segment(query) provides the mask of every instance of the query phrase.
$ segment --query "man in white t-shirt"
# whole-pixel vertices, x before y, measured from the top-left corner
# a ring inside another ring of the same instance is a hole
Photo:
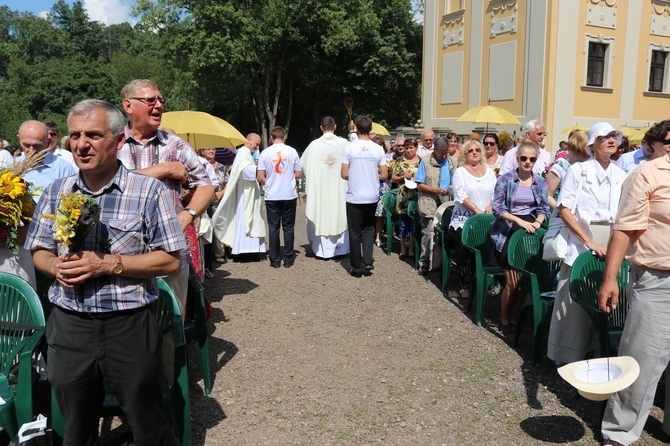
[[[283,257],[284,267],[288,268],[293,266],[295,260],[294,243],[294,230],[297,199],[297,193],[294,180],[302,178],[302,174],[299,156],[296,150],[284,143],[286,136],[284,129],[278,126],[273,129],[270,135],[273,144],[260,153],[258,162],[257,175],[258,182],[265,185],[264,194],[269,232],[269,255],[271,266],[279,269]],[[280,228],[283,228],[284,238],[284,251],[282,256],[280,249]]]
[[[372,119],[367,116],[360,116],[356,119],[357,139],[345,145],[342,156],[341,177],[348,181],[346,196],[346,209],[349,235],[351,275],[360,278],[363,274],[370,275],[373,268],[373,251],[375,231],[375,212],[379,197],[379,181],[388,178],[388,173],[385,154],[382,147],[370,140],[369,136],[372,126]]]

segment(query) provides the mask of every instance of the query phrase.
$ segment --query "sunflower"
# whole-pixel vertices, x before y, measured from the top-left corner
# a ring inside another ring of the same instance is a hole
[[[6,172],[0,176],[0,195],[4,195],[8,196],[13,199],[15,199],[23,194],[26,189],[27,185],[21,178],[10,172]]]

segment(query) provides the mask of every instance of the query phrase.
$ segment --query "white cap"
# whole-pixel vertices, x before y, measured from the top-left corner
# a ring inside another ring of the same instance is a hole
[[[593,156],[593,152],[591,149],[591,147],[599,136],[605,136],[609,134],[613,131],[617,133],[617,146],[621,145],[623,137],[623,133],[619,130],[613,128],[612,125],[607,122],[598,122],[592,126],[588,131],[588,140],[586,148],[586,151],[589,156]]]

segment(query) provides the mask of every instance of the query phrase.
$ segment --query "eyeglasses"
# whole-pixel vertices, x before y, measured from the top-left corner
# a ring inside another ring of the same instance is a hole
[[[140,97],[132,97],[128,99],[130,99],[137,100],[142,102],[146,105],[152,107],[156,105],[157,101],[159,101],[162,105],[166,105],[166,101],[163,97],[160,96],[156,97],[148,97],[144,98]]]
[[[521,162],[525,162],[529,160],[530,160],[531,163],[535,163],[537,161],[537,157],[531,157],[523,156],[519,156],[519,158]]]
[[[495,146],[496,144],[495,142],[487,141],[486,141],[482,144],[485,146]]]
[[[396,144],[396,147],[405,147],[405,144]]]
[[[602,140],[613,139],[618,139],[618,133],[616,132],[612,132],[608,134],[603,136],[599,136],[596,138]]]
[[[477,148],[470,148],[472,149],[468,149],[466,153],[480,152],[481,152],[481,149]]]
[[[56,132],[48,132],[48,135],[51,136],[57,136],[60,135]]]
[[[427,141],[434,141],[434,139],[432,138],[425,138],[422,140]]]
[[[660,142],[664,144],[665,145],[670,145],[670,139],[663,139],[665,140],[661,140],[657,141]]]

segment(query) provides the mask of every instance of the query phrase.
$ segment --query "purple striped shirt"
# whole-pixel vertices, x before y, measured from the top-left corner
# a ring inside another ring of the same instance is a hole
[[[79,192],[96,200],[101,208],[100,221],[84,241],[82,250],[113,254],[135,255],[161,250],[170,253],[186,249],[186,242],[178,222],[174,208],[162,183],[150,177],[132,172],[120,165],[116,174],[106,186],[96,193],[89,190],[78,175],[57,180],[47,188],[38,203],[30,226],[25,248],[31,250],[44,249],[57,254],[58,246],[54,239],[53,220],[38,217],[42,214],[56,214],[61,202],[59,194],[63,192]],[[89,280],[83,285],[73,290],[54,282],[49,291],[49,300],[60,307],[73,311],[97,313],[138,308],[153,302],[157,296],[156,279],[139,279],[121,276],[104,275]]]

